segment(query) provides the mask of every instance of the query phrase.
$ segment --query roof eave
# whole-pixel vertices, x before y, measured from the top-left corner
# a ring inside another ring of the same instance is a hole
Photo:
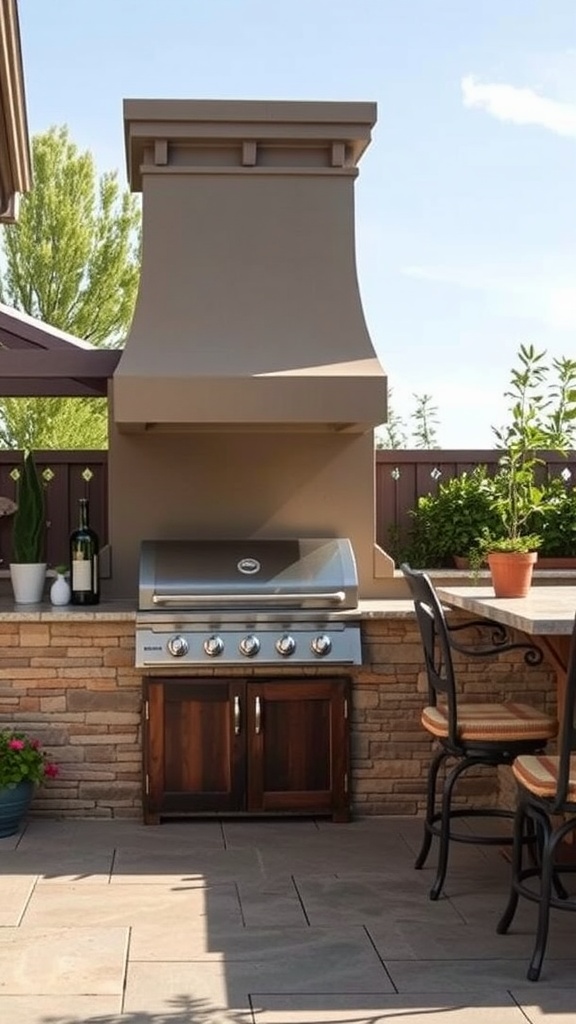
[[[18,10],[16,0],[3,0],[0,4],[0,222],[13,223],[18,215],[17,195],[30,191],[32,180],[31,162]]]

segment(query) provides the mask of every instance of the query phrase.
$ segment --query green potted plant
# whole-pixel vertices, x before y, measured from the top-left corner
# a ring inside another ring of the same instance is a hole
[[[55,777],[58,773],[57,766],[49,760],[46,752],[42,748],[40,741],[27,735],[22,731],[0,731],[0,837],[5,837],[16,833],[33,797],[36,786],[42,783],[47,777]]]
[[[511,399],[511,423],[500,430],[493,428],[498,444],[504,451],[499,461],[499,469],[494,478],[494,506],[499,518],[500,528],[495,532],[485,527],[471,550],[471,562],[477,566],[484,559],[489,566],[496,595],[502,597],[524,597],[531,586],[533,568],[543,541],[540,528],[550,501],[549,490],[537,481],[537,469],[544,462],[537,452],[552,449],[565,452],[568,448],[568,438],[560,428],[566,420],[573,418],[576,394],[571,386],[573,379],[573,364],[569,361],[566,368],[567,379],[559,397],[563,420],[547,413],[551,401],[541,390],[547,371],[545,352],[537,353],[532,346],[521,346],[519,352],[519,367],[512,370],[511,389],[504,394]]]
[[[46,534],[46,520],[44,487],[39,475],[32,453],[28,450],[24,455],[18,483],[17,498],[17,507],[13,517],[12,545],[13,551],[10,571],[16,603],[36,603],[41,600],[46,576],[45,546]]]

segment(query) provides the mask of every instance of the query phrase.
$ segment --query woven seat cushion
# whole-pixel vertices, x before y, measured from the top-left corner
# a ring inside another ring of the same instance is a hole
[[[559,756],[540,755],[522,755],[513,762],[513,773],[520,785],[539,797],[551,798],[555,796],[557,785],[559,762]],[[570,762],[569,787],[566,799],[571,802],[576,802],[576,755],[572,755]]]
[[[558,730],[558,723],[553,717],[531,706],[519,703],[508,702],[504,703],[494,703],[458,704],[458,738],[462,741],[487,741],[491,742],[533,740],[546,740],[554,737]],[[424,708],[421,718],[422,725],[433,735],[439,738],[448,738],[448,718],[445,708],[440,706]]]

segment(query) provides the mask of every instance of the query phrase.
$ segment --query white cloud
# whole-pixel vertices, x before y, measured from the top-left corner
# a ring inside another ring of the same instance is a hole
[[[507,288],[500,273],[496,271],[492,272],[481,266],[412,265],[401,267],[401,273],[409,277],[433,283],[446,284],[461,288],[486,290],[501,290]]]
[[[519,88],[508,84],[479,82],[475,76],[469,75],[463,78],[461,82],[463,102],[466,107],[482,109],[498,119],[521,125],[537,125],[564,137],[576,138],[576,105],[548,99],[528,88]]]
[[[491,267],[461,264],[457,266],[430,265],[415,265],[403,267],[400,272],[408,277],[436,284],[441,284],[461,289],[481,291],[499,303],[499,311],[501,315],[531,319],[541,324],[554,329],[573,332],[576,328],[576,267],[573,274],[567,266],[562,272],[554,276],[533,270],[522,273],[511,271],[509,267],[497,265]]]

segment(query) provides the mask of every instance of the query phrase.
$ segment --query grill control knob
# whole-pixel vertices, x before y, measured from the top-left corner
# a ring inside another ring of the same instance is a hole
[[[216,657],[222,653],[224,649],[224,641],[220,636],[214,635],[208,638],[204,641],[203,648],[206,654],[211,657]]]
[[[296,641],[290,634],[285,634],[276,641],[276,649],[279,654],[284,657],[287,657],[293,654],[296,648]]]
[[[260,642],[256,636],[252,635],[247,635],[240,642],[239,647],[240,653],[247,657],[254,657],[260,649]]]
[[[168,640],[167,645],[168,652],[175,657],[181,657],[186,655],[190,649],[187,641],[182,635],[176,635]]]
[[[330,653],[332,646],[332,642],[329,636],[325,634],[320,634],[312,639],[311,646],[312,652],[319,657],[324,657]]]

